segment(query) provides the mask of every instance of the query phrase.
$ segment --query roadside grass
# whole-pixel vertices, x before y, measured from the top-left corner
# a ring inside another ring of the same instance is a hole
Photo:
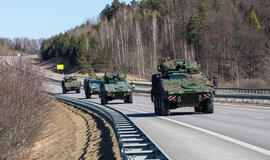
[[[28,159],[31,151],[30,149],[33,142],[42,127],[42,122],[50,111],[49,104],[48,106],[49,99],[42,91],[42,81],[40,73],[36,70],[34,68],[29,62],[25,61],[24,62],[16,61],[13,66],[8,66],[0,65],[0,159]]]

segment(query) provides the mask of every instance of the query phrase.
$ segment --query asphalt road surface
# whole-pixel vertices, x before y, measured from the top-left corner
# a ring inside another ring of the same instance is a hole
[[[107,106],[114,108],[125,114],[159,146],[171,159],[180,160],[265,160],[270,160],[270,108],[261,106],[242,105],[238,105],[215,103],[215,114],[195,114],[193,108],[183,108],[172,110],[171,116],[165,117],[156,116],[153,112],[153,104],[149,97],[135,96],[134,95],[133,104],[124,104],[122,100],[110,101]],[[60,76],[53,73],[45,73],[48,78],[45,84],[47,91],[61,94],[61,87],[59,81],[64,76]],[[66,96],[76,97],[86,101],[84,93],[82,89],[80,94],[75,94],[75,92],[69,92]],[[98,96],[94,96],[90,101],[100,103]]]

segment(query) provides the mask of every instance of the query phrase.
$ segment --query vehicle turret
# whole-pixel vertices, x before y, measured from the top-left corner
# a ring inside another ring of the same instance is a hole
[[[87,99],[90,99],[92,95],[100,95],[100,84],[102,83],[103,79],[103,77],[94,76],[90,76],[84,79],[84,85],[85,95]]]
[[[67,93],[69,91],[76,91],[76,93],[80,93],[81,82],[79,81],[77,77],[73,76],[65,76],[62,81],[62,90],[63,94]]]
[[[208,79],[200,70],[200,65],[195,61],[175,60],[171,60],[168,58],[163,60],[162,58],[157,70],[161,73],[152,75],[152,83],[151,98],[155,105],[155,113],[161,115],[169,115],[171,109],[175,109],[181,107],[194,107],[196,112],[213,113],[213,99],[215,92],[211,83]]]
[[[107,104],[109,100],[110,101],[116,99],[123,99],[125,103],[132,103],[133,101],[133,88],[126,79],[126,75],[125,74],[113,73],[105,73],[103,79],[104,77],[104,79],[100,86],[100,92],[101,104]]]

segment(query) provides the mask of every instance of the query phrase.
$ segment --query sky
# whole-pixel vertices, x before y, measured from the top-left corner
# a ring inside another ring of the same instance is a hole
[[[52,36],[68,30],[83,23],[89,19],[96,19],[99,13],[104,9],[106,4],[111,4],[112,0],[0,0],[0,37],[10,38],[21,37],[26,37],[35,39],[44,38],[48,38]],[[118,0],[127,4],[132,0]]]

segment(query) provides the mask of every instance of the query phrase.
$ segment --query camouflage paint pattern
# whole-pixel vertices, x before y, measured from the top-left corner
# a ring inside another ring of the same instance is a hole
[[[194,61],[187,62],[189,61],[174,60],[168,61],[165,59],[163,59],[158,67],[158,69],[161,74],[156,76],[161,78],[152,79],[152,87],[151,96],[162,96],[162,98],[168,101],[168,105],[170,109],[174,109],[180,107],[191,107],[198,106],[207,98],[212,100],[215,94],[215,91],[211,83],[205,75],[199,71],[200,66]]]
[[[104,91],[107,95],[108,100],[119,99],[124,99],[126,96],[131,95],[132,95],[132,88],[133,88],[126,79],[126,75],[124,74],[117,74],[105,73],[104,77],[103,84]]]

